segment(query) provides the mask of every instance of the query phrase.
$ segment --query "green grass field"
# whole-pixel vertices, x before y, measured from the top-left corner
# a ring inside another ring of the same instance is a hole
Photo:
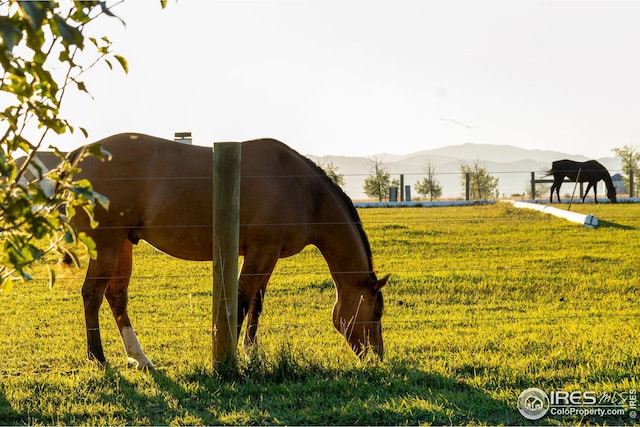
[[[325,262],[313,247],[294,257],[281,260],[268,288],[259,334],[259,347],[248,361],[242,357],[238,371],[218,372],[211,369],[211,264],[177,261],[141,243],[136,249],[134,276],[130,290],[130,313],[144,349],[157,368],[153,373],[138,372],[128,363],[106,302],[102,309],[102,335],[109,366],[104,369],[86,361],[82,305],[79,292],[83,271],[60,269],[55,286],[50,290],[45,279],[17,285],[0,299],[0,424],[173,424],[337,424],[341,425],[454,424],[634,424],[629,407],[630,390],[637,390],[640,371],[640,293],[638,246],[640,241],[640,205],[573,205],[572,211],[596,214],[601,225],[595,230],[540,213],[501,204],[487,206],[436,208],[361,209],[360,213],[372,245],[375,266],[380,274],[393,274],[385,292],[383,327],[386,355],[382,363],[360,363],[330,321],[335,292]],[[522,417],[517,408],[518,395],[532,386],[546,391],[591,392],[625,410],[621,415],[548,415],[535,422]]]

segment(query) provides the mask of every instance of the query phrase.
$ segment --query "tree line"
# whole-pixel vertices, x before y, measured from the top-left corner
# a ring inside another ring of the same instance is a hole
[[[485,199],[497,194],[499,179],[491,175],[486,168],[481,165],[478,160],[470,164],[462,164],[460,168],[460,182],[464,192],[468,187],[470,198],[478,200]],[[392,179],[388,169],[380,158],[370,159],[370,174],[365,179],[363,190],[368,197],[382,201],[388,198],[392,187],[400,188],[400,182],[397,178]],[[419,195],[432,201],[442,196],[443,189],[440,183],[436,178],[436,169],[431,163],[427,162],[424,167],[425,177],[412,186]],[[344,175],[339,172],[339,168],[334,163],[320,163],[321,167],[336,184],[344,188]]]

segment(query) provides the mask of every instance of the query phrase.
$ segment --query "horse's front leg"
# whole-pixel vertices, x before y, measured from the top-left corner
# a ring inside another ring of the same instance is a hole
[[[584,203],[589,191],[593,186],[594,193],[595,203],[597,203],[597,197],[596,190],[596,186],[589,182],[585,191],[582,198],[582,202]]]
[[[137,369],[153,369],[153,365],[143,351],[136,334],[133,328],[129,317],[127,308],[128,302],[128,288],[130,280],[132,267],[132,243],[127,239],[123,244],[119,254],[114,276],[111,280],[106,290],[106,296],[120,332],[123,344],[128,358],[136,363]]]
[[[240,335],[241,330],[245,317],[248,317],[243,343],[243,349],[248,349],[255,344],[259,317],[262,311],[264,294],[269,280],[278,258],[278,255],[268,256],[264,255],[270,251],[264,251],[259,254],[251,253],[245,254],[239,279],[238,300],[238,335]]]

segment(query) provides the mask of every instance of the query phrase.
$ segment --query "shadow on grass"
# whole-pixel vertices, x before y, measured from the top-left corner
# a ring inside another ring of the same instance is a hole
[[[140,373],[132,369],[105,368],[99,373],[84,370],[75,381],[68,381],[61,377],[30,379],[31,395],[14,396],[7,394],[7,385],[0,386],[0,424],[143,425],[210,425],[223,424],[246,425],[413,425],[424,424],[453,425],[474,424],[507,425],[557,424],[563,420],[546,419],[537,422],[524,419],[509,398],[497,398],[491,392],[469,383],[473,377],[462,372],[455,373],[456,378],[424,371],[397,361],[369,366],[357,365],[330,367],[281,360],[276,362],[251,362],[235,370],[216,371],[197,366]],[[601,418],[599,423],[624,424],[628,419]],[[580,419],[570,419],[571,423],[580,423]]]
[[[476,374],[458,372],[452,377],[422,370],[401,361],[333,367],[295,358],[286,348],[272,360],[266,361],[259,357],[243,363],[236,369],[212,370],[194,366],[173,377],[158,370],[150,374],[157,387],[167,393],[169,401],[179,402],[182,413],[182,420],[170,416],[152,420],[153,424],[175,424],[184,421],[194,424],[294,425],[420,425],[424,424],[449,425],[485,424],[492,425],[531,425],[585,422],[579,418],[528,420],[518,412],[515,399],[497,398],[489,391],[470,383]],[[597,418],[592,421],[609,424],[623,424],[629,419],[615,418]],[[195,418],[185,419],[183,414],[188,414]]]
[[[21,417],[19,413],[14,410],[10,403],[7,399],[4,385],[0,384],[0,425],[12,424],[19,421]]]
[[[523,421],[513,407],[491,397],[485,392],[464,382],[407,367],[379,365],[338,369],[309,366],[293,365],[271,366],[267,369],[241,368],[234,372],[228,370],[223,373],[196,368],[176,378],[171,378],[159,371],[150,373],[156,384],[182,406],[185,412],[197,416],[200,424],[226,424],[349,425],[464,424],[518,424]],[[150,420],[156,424],[175,423],[174,414],[168,413],[166,418]]]
[[[598,228],[610,228],[624,230],[636,230],[637,228],[632,226],[620,224],[604,220],[599,219],[598,222]]]
[[[31,377],[27,379],[29,393],[21,392],[12,403],[5,392],[5,385],[0,384],[0,425],[166,425],[170,424],[191,425],[201,425],[205,419],[207,424],[221,424],[208,410],[207,406],[189,400],[189,394],[178,382],[172,381],[159,372],[143,373],[128,368],[124,370],[107,366],[97,368],[102,371],[98,373],[87,370],[89,376],[82,375],[65,379],[59,375]]]

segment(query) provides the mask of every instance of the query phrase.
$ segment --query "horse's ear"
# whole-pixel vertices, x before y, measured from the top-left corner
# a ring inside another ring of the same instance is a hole
[[[390,276],[390,274],[387,274],[387,275],[380,279],[376,281],[376,282],[373,287],[374,291],[377,292],[381,290],[387,283],[388,280]]]

